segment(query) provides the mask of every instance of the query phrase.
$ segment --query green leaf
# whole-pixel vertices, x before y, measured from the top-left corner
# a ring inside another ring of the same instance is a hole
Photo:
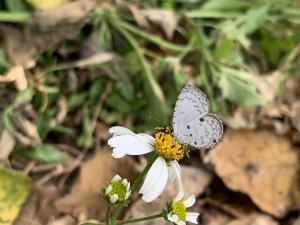
[[[103,90],[104,82],[104,80],[102,79],[98,79],[94,81],[93,82],[93,83],[90,88],[89,91],[89,100],[93,106],[96,104],[101,95],[101,91]]]
[[[72,94],[68,100],[68,108],[73,109],[77,107],[83,103],[85,101],[87,97],[87,93],[85,92],[81,93],[76,93]]]
[[[187,81],[187,77],[185,73],[181,70],[176,72],[175,71],[174,77],[175,83],[177,90],[179,90],[185,85]]]
[[[226,58],[232,53],[234,46],[234,44],[232,40],[230,39],[224,39],[217,47],[214,51],[213,53],[216,58],[220,60],[221,59]]]
[[[52,145],[44,144],[33,149],[25,150],[17,152],[16,154],[19,156],[35,159],[39,160],[43,162],[56,164],[57,163],[63,163],[66,159],[66,155],[58,149]]]
[[[244,30],[247,34],[251,33],[261,26],[267,19],[268,17],[268,11],[270,7],[269,3],[265,5],[260,6],[262,7],[250,9],[243,18],[244,22],[243,26],[242,26]]]
[[[131,109],[130,105],[117,94],[115,93],[114,93],[107,97],[105,103],[115,110],[122,113],[127,113],[131,111]]]
[[[99,32],[99,41],[102,48],[110,50],[112,49],[112,35],[110,29],[108,25],[104,20],[101,24]]]
[[[83,146],[87,148],[90,148],[93,144],[93,139],[91,130],[89,114],[89,110],[86,108],[84,108],[83,111],[83,115],[82,132],[79,137],[77,143],[79,146]]]
[[[23,0],[5,0],[5,2],[6,6],[9,11],[18,12],[24,12],[29,11],[30,8],[29,7]]]
[[[46,137],[48,133],[51,128],[50,125],[51,121],[53,118],[53,112],[50,110],[46,110],[38,116],[37,123],[37,129],[40,136],[43,141]]]
[[[224,75],[223,73],[218,84],[221,90],[224,97],[233,102],[240,105],[262,105],[266,104],[266,100],[262,98],[262,96],[258,93],[255,85],[246,77],[241,74],[240,76],[236,76],[236,74],[232,74],[226,73]]]
[[[13,222],[17,217],[23,204],[24,204],[31,193],[32,187],[30,180],[22,173],[11,170],[7,170],[0,167],[0,225],[9,225],[13,224]]]

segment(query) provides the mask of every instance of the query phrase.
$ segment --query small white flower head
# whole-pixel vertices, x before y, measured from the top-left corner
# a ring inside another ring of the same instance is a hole
[[[180,193],[172,202],[168,204],[168,210],[167,217],[166,219],[172,223],[178,225],[185,225],[187,221],[188,222],[198,224],[197,218],[198,220],[199,213],[189,212],[186,211],[187,208],[192,206],[195,202],[195,197],[193,196],[190,197],[184,201],[182,200],[182,196]]]
[[[107,200],[108,201],[112,204],[117,203],[126,203],[126,201],[129,197],[131,193],[130,188],[130,184],[127,179],[122,179],[119,175],[115,175],[111,181],[109,183],[103,190],[104,195]]]

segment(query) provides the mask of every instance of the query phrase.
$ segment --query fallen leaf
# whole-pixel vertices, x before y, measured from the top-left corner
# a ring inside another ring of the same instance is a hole
[[[225,225],[233,219],[233,217],[227,214],[223,211],[216,208],[210,207],[206,207],[202,209],[201,208],[199,219],[199,224],[204,225]]]
[[[233,190],[242,192],[248,195],[259,208],[277,217],[283,217],[290,211],[298,200],[291,197],[294,196],[292,192],[299,189],[294,188],[296,178],[298,171],[298,163],[297,156],[291,145],[291,141],[285,137],[276,135],[270,131],[266,130],[258,131],[243,131],[239,130],[235,131],[232,130],[225,133],[223,142],[218,145],[215,150],[210,152],[207,156],[205,160],[212,163],[216,172],[221,178],[227,187]]]
[[[297,131],[300,132],[300,101],[297,101],[292,104],[291,114],[292,124]]]
[[[135,217],[139,217],[152,215],[161,211],[165,207],[166,203],[176,196],[178,189],[178,185],[176,181],[169,183],[161,195],[154,201],[150,203],[145,203],[141,198],[133,204],[127,213],[127,217],[131,216]],[[211,180],[211,174],[204,170],[186,166],[181,166],[182,170],[182,180],[184,188],[185,194],[185,199],[192,195],[196,196],[203,192]],[[140,225],[154,225],[170,224],[162,219],[154,220],[156,221],[139,222]],[[192,212],[192,209],[189,210]]]
[[[171,39],[177,26],[178,20],[177,16],[173,10],[165,9],[144,9],[146,10],[141,10],[141,14],[145,16],[147,19],[155,24],[159,25],[164,31],[168,38]]]
[[[16,143],[14,138],[7,129],[4,129],[2,132],[0,139],[0,161],[3,160],[7,160],[10,154],[14,148],[15,144]]]
[[[5,51],[11,64],[16,65],[21,65],[26,69],[33,68],[36,63],[33,59],[38,53],[54,47],[64,40],[73,39],[77,36],[77,27],[80,23],[91,10],[95,8],[96,4],[96,0],[80,0],[78,1],[70,2],[54,9],[35,11],[29,19],[25,34],[23,28],[18,28],[11,26],[1,24],[0,29],[1,36],[3,37],[4,43]]]
[[[78,0],[80,1],[69,2],[57,8],[47,10],[43,11],[38,11],[34,12],[30,20],[30,24],[36,26],[44,27],[45,30],[48,27],[52,27],[64,25],[76,24],[82,20],[87,14],[90,10],[94,9],[97,3],[95,0]]]
[[[141,27],[148,29],[151,27],[149,22],[151,22],[156,25],[160,26],[165,33],[168,38],[171,39],[174,33],[178,23],[178,18],[176,14],[173,10],[169,9],[162,9],[156,8],[142,9],[133,4],[129,4],[128,2],[121,0],[116,0],[115,2],[118,8],[121,8],[122,10],[126,10],[131,12],[134,18],[136,23]]]
[[[100,189],[106,185],[106,183],[110,181],[114,175],[118,174],[122,177],[132,180],[135,177],[136,173],[133,160],[129,157],[125,157],[121,159],[114,159],[111,155],[111,151],[101,150],[96,153],[91,159],[82,164],[78,178],[71,189],[70,193],[62,198],[57,200],[55,204],[58,210],[62,212],[69,213],[73,215],[79,216],[84,220],[91,218],[96,218],[101,219],[104,215],[104,211],[105,203],[101,196]]]
[[[14,223],[14,225],[45,225],[49,221],[53,221],[53,218],[57,216],[54,205],[54,201],[58,196],[58,187],[52,184],[48,185],[41,186],[37,186],[32,194],[32,195],[22,209],[21,213],[17,219]]]
[[[82,67],[93,66],[101,64],[106,63],[115,59],[116,55],[112,54],[114,53],[106,52],[99,52],[101,53],[97,53],[85,59],[82,59],[78,61],[74,62],[74,66],[77,67]]]
[[[239,192],[235,192],[230,190],[226,188],[222,182],[218,179],[214,179],[208,189],[205,193],[203,200],[205,204],[221,210],[231,216],[235,218],[242,218],[246,216],[257,212],[257,207],[253,203],[249,197]]]
[[[261,108],[261,113],[260,111],[261,117],[261,121],[262,126],[269,127],[271,127],[275,129],[276,134],[282,135],[290,133],[291,127],[290,119],[291,115],[291,110],[289,105],[284,104],[281,102],[273,102],[275,103],[269,104]]]
[[[27,41],[25,41],[23,33],[21,29],[12,26],[1,24],[0,27],[0,32],[1,36],[3,39],[4,49],[5,47],[5,52],[10,63],[13,65],[21,66],[26,69],[32,68],[34,67],[36,63],[33,58],[36,51],[32,46],[31,44],[27,43]]]
[[[278,225],[280,224],[271,217],[267,215],[259,214],[253,214],[246,217],[234,220],[228,223],[227,225],[248,225],[252,224],[259,225]]]
[[[68,215],[67,215],[65,216],[64,216],[60,218],[56,219],[53,221],[47,224],[50,225],[75,225],[77,224],[75,220],[75,219]]]
[[[16,86],[17,89],[21,91],[25,90],[27,87],[27,81],[24,69],[22,66],[15,66],[11,68],[4,76],[0,76],[0,83],[3,82],[14,82]]]
[[[258,107],[254,106],[239,106],[234,112],[232,116],[233,117],[224,118],[223,120],[225,124],[229,127],[233,129],[252,129],[256,128],[257,124],[258,116]]]
[[[274,73],[270,75],[254,75],[252,78],[253,81],[256,87],[263,98],[269,102],[273,102],[276,96],[276,89],[275,91],[276,86],[275,85],[279,78],[280,74],[278,73]]]
[[[292,225],[300,225],[300,217],[297,218],[297,219],[293,221]]]
[[[1,179],[0,186],[0,219],[1,225],[11,225],[18,216],[22,206],[25,203],[31,192],[32,188],[31,184],[28,178],[21,173],[16,171],[8,170],[0,168],[0,181]]]
[[[23,143],[26,144],[39,145],[41,142],[41,140],[37,130],[37,125],[32,122],[28,120],[22,116],[16,116],[15,120],[16,119],[17,120],[19,128],[21,128],[24,133],[26,136],[28,140]]]

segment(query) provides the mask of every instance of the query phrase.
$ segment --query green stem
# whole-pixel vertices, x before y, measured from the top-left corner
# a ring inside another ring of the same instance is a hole
[[[14,12],[0,11],[0,22],[14,22],[23,23],[27,22],[30,16],[30,14],[25,12]]]
[[[152,90],[154,95],[155,95],[158,100],[162,105],[163,110],[166,112],[167,108],[164,95],[160,87],[156,81],[154,76],[151,70],[151,68],[149,64],[145,58],[142,50],[138,43],[131,34],[120,25],[123,22],[116,21],[118,22],[113,23],[114,27],[127,39],[130,44],[134,49],[136,53],[144,71],[145,79],[146,77],[147,82]]]
[[[180,52],[185,50],[186,48],[186,46],[182,45],[174,44],[163,39],[150,33],[143,31],[145,30],[140,29],[137,27],[128,23],[120,21],[120,22],[117,23],[123,28],[133,33],[146,39],[151,42],[155,43],[156,44],[162,48],[167,49],[173,51]]]
[[[115,225],[119,225],[133,223],[143,221],[152,220],[158,218],[163,217],[162,213],[158,213],[160,214],[157,214],[150,216],[138,218],[130,219],[125,220],[116,222],[116,223],[113,224]]]
[[[110,225],[110,214],[111,204],[107,204],[106,210],[105,223],[106,225]]]
[[[154,153],[149,154],[148,163],[147,165],[141,173],[140,173],[131,186],[131,193],[133,193],[143,180],[143,179],[151,167],[157,157],[158,156]],[[124,207],[123,205],[119,205],[113,215],[113,220],[118,218],[122,211],[123,211]]]

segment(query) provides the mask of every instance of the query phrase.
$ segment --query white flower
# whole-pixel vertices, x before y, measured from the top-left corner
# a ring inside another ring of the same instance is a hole
[[[182,197],[180,193],[169,205],[169,213],[167,214],[167,218],[169,221],[178,225],[185,225],[187,220],[187,222],[189,222],[193,223],[198,224],[197,218],[198,220],[199,213],[191,212],[186,212],[186,208],[188,208],[194,205],[196,200],[195,201],[195,197],[193,195],[184,201],[183,202]]]
[[[120,158],[126,155],[141,155],[156,151],[159,156],[154,162],[146,176],[144,183],[138,193],[142,194],[142,199],[146,202],[150,202],[156,199],[161,194],[169,180],[173,181],[176,177],[178,182],[179,192],[183,194],[183,187],[180,175],[181,173],[180,167],[177,161],[183,157],[184,153],[180,144],[167,132],[158,132],[155,136],[155,138],[149,135],[141,133],[137,134],[126,128],[118,126],[110,128],[109,132],[113,134],[113,137],[108,140],[108,144],[113,148],[113,157]]]
[[[117,202],[121,203],[126,201],[129,197],[131,193],[130,188],[130,184],[127,179],[122,179],[119,175],[115,175],[108,185],[104,188],[104,194],[107,200],[112,204]]]

